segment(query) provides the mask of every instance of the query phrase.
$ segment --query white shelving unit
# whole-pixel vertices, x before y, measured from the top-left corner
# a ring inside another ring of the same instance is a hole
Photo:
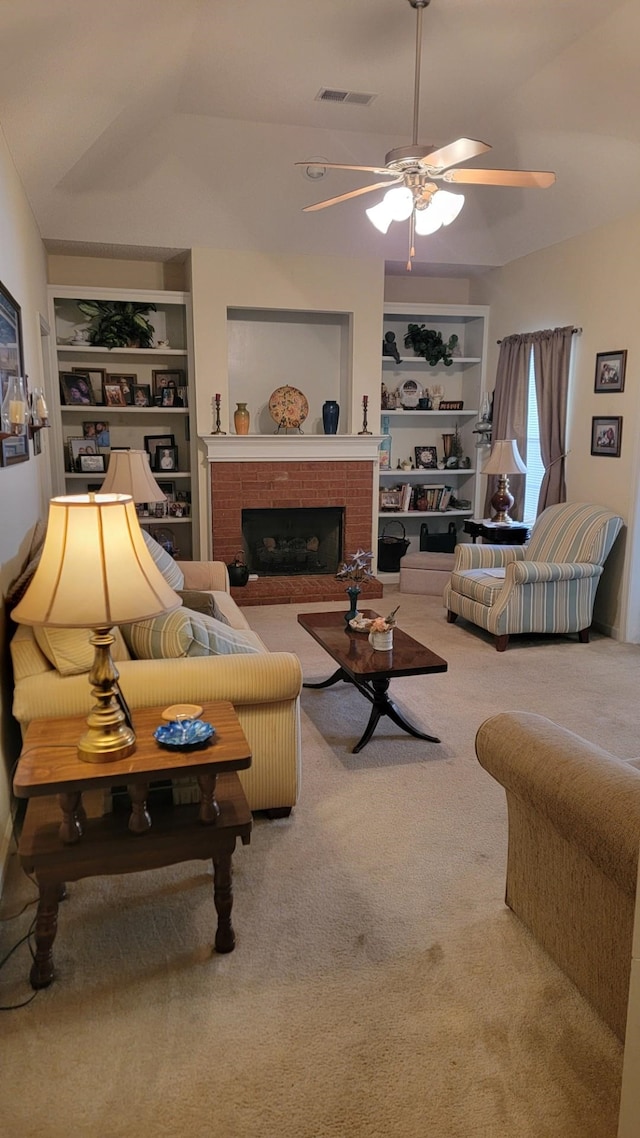
[[[110,448],[99,448],[107,466],[111,447],[145,448],[145,436],[172,436],[178,449],[178,467],[177,471],[153,472],[158,481],[171,483],[190,500],[188,516],[155,516],[155,506],[149,505],[149,515],[139,516],[140,524],[151,532],[161,531],[170,538],[181,559],[198,557],[198,530],[197,459],[195,429],[191,422],[195,400],[193,388],[190,297],[187,293],[72,286],[51,286],[49,290],[50,324],[55,331],[53,350],[52,374],[57,379],[49,396],[52,431],[52,477],[55,494],[86,492],[88,486],[101,484],[104,473],[79,473],[71,468],[68,439],[82,437],[84,422],[108,422]],[[118,300],[153,304],[157,308],[147,316],[155,328],[157,340],[169,341],[169,347],[140,348],[130,347],[109,349],[90,345],[69,343],[75,328],[89,323],[77,306],[77,300]],[[188,406],[166,407],[113,406],[97,401],[100,390],[97,374],[135,376],[134,384],[149,385],[153,399],[153,371],[177,371],[183,374]],[[68,405],[63,402],[59,374],[81,370],[94,374],[95,404]]]
[[[390,519],[402,520],[412,553],[419,549],[420,526],[427,518],[430,531],[446,531],[450,521],[478,515],[482,510],[480,467],[482,451],[477,447],[473,428],[479,417],[483,396],[486,390],[486,366],[489,307],[465,305],[409,305],[402,303],[388,303],[384,310],[383,334],[393,331],[401,359],[399,365],[392,357],[382,356],[382,382],[391,394],[407,379],[415,380],[425,391],[439,385],[443,390],[442,399],[449,402],[463,402],[460,410],[381,409],[381,432],[391,440],[390,464],[388,468],[380,467],[380,490],[387,490],[408,483],[413,487],[444,485],[451,487],[455,498],[471,502],[468,509],[379,511],[379,534]],[[446,342],[453,333],[458,336],[458,355],[448,367],[441,363],[433,367],[403,344],[409,323],[424,324],[427,328],[439,330]],[[443,435],[451,435],[457,429],[468,466],[455,468],[398,469],[398,462],[415,461],[415,448],[423,446],[435,447],[440,464],[444,459]]]

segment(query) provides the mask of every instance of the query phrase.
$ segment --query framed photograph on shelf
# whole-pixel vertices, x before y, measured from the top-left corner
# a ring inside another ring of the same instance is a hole
[[[160,447],[175,447],[175,436],[172,434],[166,434],[162,435],[144,435],[144,449],[149,453],[151,469],[156,470],[155,458],[156,450]]]
[[[71,472],[79,473],[82,472],[80,462],[81,458],[86,456],[97,457],[99,454],[98,446],[94,438],[68,437],[67,443],[69,454],[69,468]],[[99,456],[104,459],[104,456]]]
[[[83,424],[83,434],[84,438],[94,443],[100,449],[110,449],[110,437],[109,422],[105,421],[85,421]]]
[[[62,403],[67,406],[95,405],[95,396],[87,374],[78,372],[60,372],[59,379]]]
[[[379,508],[381,512],[387,512],[400,511],[402,504],[403,491],[401,490],[381,490],[379,493]]]
[[[21,307],[0,281],[0,368],[3,378],[11,375],[25,377],[23,346],[21,316]],[[23,461],[23,459],[16,459],[13,461]]]
[[[437,448],[434,446],[418,446],[414,448],[415,450],[415,465],[417,469],[437,469]]]
[[[171,387],[176,389],[186,385],[185,374],[183,370],[171,370],[161,369],[163,370],[154,369],[152,372],[152,380],[153,396],[160,397],[164,388]]]
[[[8,435],[0,440],[0,465],[5,467],[29,460],[28,439],[27,433],[23,435]]]
[[[168,502],[174,501],[176,497],[176,484],[172,481],[164,481],[156,480],[160,489],[166,496]]]
[[[79,473],[90,473],[94,474],[101,473],[105,473],[105,456],[102,454],[81,454],[78,459],[79,463]]]
[[[604,392],[622,392],[624,388],[627,350],[613,352],[597,353],[596,358],[596,364],[594,389],[595,393]]]
[[[137,383],[137,374],[133,373],[129,374],[107,374],[106,383],[111,384],[119,384],[123,394],[125,405],[132,405],[133,399],[133,388]]]
[[[154,459],[155,458],[154,468],[156,472],[178,471],[178,448],[174,445],[156,447]]]
[[[98,405],[102,404],[104,399],[103,390],[103,385],[107,375],[106,369],[102,368],[92,368],[72,367],[70,372],[82,375],[88,380],[94,395],[94,403]]]
[[[176,387],[173,383],[170,383],[163,387],[160,394],[161,404],[162,407],[179,407],[184,406],[184,402],[179,393],[180,389]]]
[[[591,455],[598,456],[620,457],[621,451],[622,417],[592,417]]]
[[[104,403],[108,406],[123,407],[127,406],[125,394],[119,382],[113,382],[112,378],[108,377],[104,384]]]
[[[151,387],[147,384],[134,384],[132,387],[132,396],[133,406],[138,407],[148,407],[152,405],[151,400]]]

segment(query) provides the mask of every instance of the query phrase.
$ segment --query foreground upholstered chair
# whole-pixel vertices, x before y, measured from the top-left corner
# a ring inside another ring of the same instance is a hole
[[[508,852],[505,899],[507,904],[620,1039],[625,1037],[640,838],[640,759],[622,760],[541,716],[521,711],[495,715],[482,724],[475,739],[478,762],[505,788],[508,813]]]
[[[455,564],[443,595],[448,621],[453,623],[458,615],[495,634],[497,651],[505,650],[510,635],[518,633],[578,633],[581,642],[588,642],[596,592],[606,558],[623,523],[621,518],[606,508],[588,503],[565,503],[545,509],[534,524],[528,544],[524,546],[457,544]]]

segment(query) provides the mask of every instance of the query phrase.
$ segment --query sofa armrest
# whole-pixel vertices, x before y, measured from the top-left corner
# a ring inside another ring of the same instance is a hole
[[[459,543],[455,549],[456,559],[454,563],[453,572],[474,569],[503,567],[513,562],[524,558],[524,549],[520,546],[463,543]]]
[[[220,561],[176,561],[184,576],[184,588],[188,590],[211,591],[230,591],[228,572],[225,563]]]
[[[512,584],[541,583],[598,577],[603,573],[603,566],[587,563],[566,563],[534,562],[525,560],[514,564],[507,572],[506,577]]]
[[[547,820],[567,842],[579,845],[594,864],[627,894],[635,895],[640,839],[640,770],[538,714],[511,711],[493,716],[481,725],[476,736],[476,754],[481,765],[511,794]]]

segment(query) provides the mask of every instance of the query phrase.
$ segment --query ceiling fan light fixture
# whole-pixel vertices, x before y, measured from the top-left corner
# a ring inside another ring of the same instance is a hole
[[[436,211],[441,220],[442,225],[446,226],[456,219],[464,206],[465,198],[463,194],[456,194],[442,190],[438,190],[432,197],[432,206]]]
[[[437,231],[443,224],[442,218],[431,203],[425,208],[416,208],[414,216],[414,223],[415,233],[419,236],[427,236]]]
[[[397,187],[388,191],[384,196],[384,203],[388,211],[392,221],[403,221],[409,218],[413,209],[413,196],[408,187]]]
[[[385,236],[393,219],[392,218],[384,198],[383,200],[365,211],[371,223]]]

